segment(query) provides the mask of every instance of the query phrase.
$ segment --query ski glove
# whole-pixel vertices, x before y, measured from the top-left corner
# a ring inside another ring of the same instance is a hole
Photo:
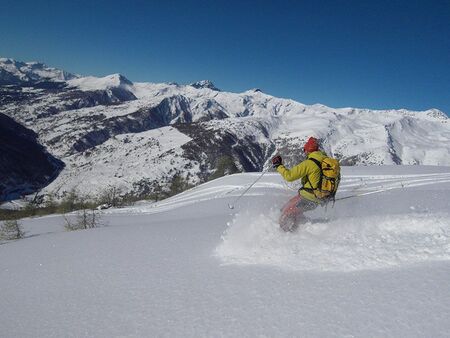
[[[272,158],[273,169],[274,168],[278,168],[278,166],[282,165],[282,160],[281,156],[278,155]]]

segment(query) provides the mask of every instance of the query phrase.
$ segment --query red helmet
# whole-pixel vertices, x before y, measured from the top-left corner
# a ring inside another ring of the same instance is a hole
[[[312,137],[311,136],[305,144],[303,149],[305,153],[310,153],[318,150],[319,148],[318,141],[316,138]]]

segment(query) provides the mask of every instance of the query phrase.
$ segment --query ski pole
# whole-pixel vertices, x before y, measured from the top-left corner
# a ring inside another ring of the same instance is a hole
[[[336,202],[339,201],[347,199],[352,198],[374,194],[384,192],[390,190],[395,189],[395,186],[394,188],[390,187],[392,188],[383,188],[378,190],[366,192],[365,193],[361,193],[348,196],[337,198],[335,200]]]
[[[267,173],[270,168],[264,170],[258,178],[242,193],[230,204],[228,204],[228,206],[230,209],[234,209],[235,204],[237,203],[242,196],[244,196],[247,191],[262,178],[265,173]]]

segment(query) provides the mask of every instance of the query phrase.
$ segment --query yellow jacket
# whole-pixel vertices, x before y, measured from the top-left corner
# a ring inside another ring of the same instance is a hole
[[[316,151],[309,154],[308,155],[306,160],[303,161],[289,170],[283,165],[278,166],[277,170],[283,177],[287,181],[293,181],[301,178],[302,188],[299,192],[301,196],[307,199],[318,203],[320,202],[313,193],[303,189],[316,189],[319,183],[321,175],[321,171],[315,162],[307,159],[314,158],[320,162],[327,156],[323,151]]]

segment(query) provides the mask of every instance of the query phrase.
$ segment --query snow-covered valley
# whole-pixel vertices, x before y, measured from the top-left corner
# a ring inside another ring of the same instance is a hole
[[[28,238],[0,245],[0,277],[2,294],[0,323],[4,337],[84,337],[201,336],[336,337],[382,336],[387,337],[447,337],[450,330],[450,192],[450,168],[434,166],[369,166],[343,168],[343,178],[334,208],[319,208],[308,214],[310,221],[296,233],[282,233],[276,225],[280,207],[295,193],[296,185],[284,183],[277,173],[267,173],[236,203],[236,199],[261,173],[230,175],[204,184],[168,199],[155,203],[139,203],[132,207],[102,211],[104,227],[76,232],[65,232],[62,216],[54,216],[22,220]],[[235,203],[234,210],[227,206]]]

